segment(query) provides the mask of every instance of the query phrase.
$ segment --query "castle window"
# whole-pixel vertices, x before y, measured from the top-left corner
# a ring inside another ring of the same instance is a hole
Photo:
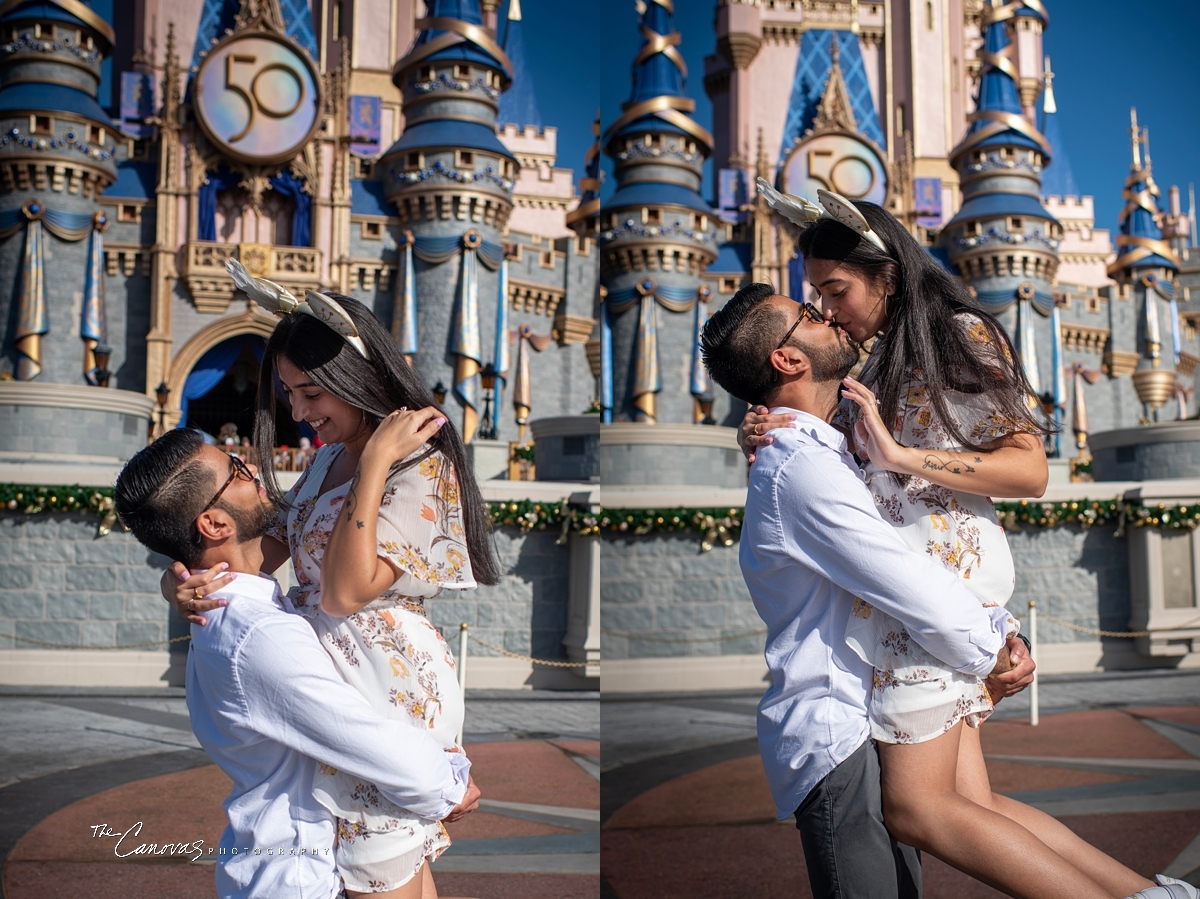
[[[1014,148],[1010,147],[1002,147],[1000,151],[1000,155],[1002,159],[1013,159],[1015,155]]]
[[[721,293],[731,294],[736,292],[738,288],[738,279],[734,278],[728,278],[722,277],[719,282],[720,286],[719,289]]]
[[[474,156],[472,151],[457,150],[456,153],[456,167],[463,168],[473,168],[474,164]]]
[[[469,80],[471,75],[470,67],[466,65],[456,65],[454,68],[455,77],[461,80]]]
[[[93,125],[88,125],[88,142],[98,146],[103,146],[105,141],[105,131],[102,127]]]
[[[119,222],[136,223],[140,220],[140,208],[136,205],[122,204],[119,206],[118,217]]]
[[[372,239],[377,240],[382,238],[382,234],[383,226],[381,222],[375,221],[364,221],[362,224],[362,237],[365,239]]]
[[[362,179],[369,179],[373,176],[374,162],[368,159],[357,158],[358,177]]]
[[[1087,312],[1092,313],[1098,313],[1100,310],[1100,305],[1099,298],[1094,295],[1087,295],[1085,302],[1085,307]]]
[[[967,237],[977,237],[980,232],[980,227],[978,222],[967,222],[964,228],[964,235]]]
[[[51,117],[47,116],[34,116],[32,119],[32,131],[35,133],[41,133],[43,134],[52,133],[53,129],[53,121]]]
[[[661,221],[661,211],[656,209],[643,209],[643,222],[652,225],[658,225]]]
[[[1007,229],[1010,234],[1023,232],[1024,223],[1021,217],[1012,216],[1008,218]]]
[[[418,152],[408,152],[405,166],[407,171],[413,171],[421,169],[423,164],[422,154]]]
[[[425,66],[420,71],[420,79],[423,81],[432,81],[434,78],[434,69],[430,66]]]
[[[926,29],[930,31],[934,30],[934,10],[932,0],[926,0],[925,7],[925,21]]]
[[[331,16],[331,36],[334,41],[340,40],[343,36],[342,7],[340,0],[335,0],[332,7]]]
[[[690,154],[696,154],[696,143],[693,141],[689,141],[687,145],[687,152]]]
[[[134,140],[131,155],[132,160],[145,161],[151,160],[151,141],[144,139]]]
[[[703,231],[708,231],[708,222],[707,217],[702,215],[699,219],[698,230]]]

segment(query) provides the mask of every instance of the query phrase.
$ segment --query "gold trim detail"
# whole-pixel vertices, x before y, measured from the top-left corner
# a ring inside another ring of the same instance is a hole
[[[416,48],[396,63],[392,70],[393,78],[399,73],[441,50],[465,41],[471,41],[493,55],[502,65],[510,81],[513,77],[513,65],[506,53],[492,37],[480,27],[450,17],[421,18],[414,24],[417,30],[442,30],[450,33],[438,36],[428,43]]]
[[[78,0],[49,0],[55,5],[84,22],[97,31],[108,40],[110,44],[115,44],[115,30],[96,13]],[[0,16],[1,16],[29,0],[3,0],[0,4]]]
[[[682,56],[676,48],[681,42],[681,34],[677,31],[667,35],[659,34],[643,24],[640,30],[646,41],[632,63],[634,69],[647,59],[660,53],[668,58],[677,68],[686,80],[687,74],[687,66]]]
[[[647,115],[654,115],[678,127],[705,143],[709,149],[713,146],[714,140],[711,134],[683,113],[694,112],[696,102],[690,98],[664,95],[640,102],[629,107],[623,113],[605,132],[605,141],[622,127],[630,122]]]

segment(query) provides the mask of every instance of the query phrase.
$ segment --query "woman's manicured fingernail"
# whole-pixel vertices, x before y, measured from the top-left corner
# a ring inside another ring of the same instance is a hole
[[[182,573],[178,576],[180,581],[184,581],[190,578],[191,574],[185,568]]]
[[[439,417],[436,421],[436,426],[440,427],[444,425],[447,419]]]
[[[219,566],[223,569],[221,570],[226,570],[229,568],[229,564],[224,562]]]
[[[221,607],[226,607],[228,604],[228,600],[224,599],[218,600],[220,608]]]

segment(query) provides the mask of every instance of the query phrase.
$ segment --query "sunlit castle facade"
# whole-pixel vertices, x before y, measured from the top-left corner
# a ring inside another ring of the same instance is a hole
[[[1172,293],[1174,275],[1190,243],[1189,219],[1175,194],[1173,245],[1130,266],[1111,266],[1124,247],[1094,221],[1093,202],[1075,183],[1058,121],[1050,62],[1043,49],[1043,35],[1050,26],[1053,5],[1036,0],[939,0],[935,2],[789,2],[721,0],[716,4],[716,52],[706,59],[705,88],[713,104],[715,204],[731,229],[708,273],[718,304],[749,280],[768,279],[785,291],[799,293],[802,271],[787,231],[753,199],[753,176],[763,175],[785,191],[812,196],[819,187],[884,204],[946,265],[965,279],[983,306],[998,315],[1017,344],[1026,372],[1064,432],[1050,450],[1064,457],[1078,455],[1072,428],[1094,432],[1193,415],[1192,378],[1200,352],[1187,303]],[[1134,168],[1120,225],[1133,241],[1162,240],[1163,217],[1144,145],[1147,129],[1134,124]],[[1152,276],[1152,288],[1142,282],[1139,264]]]

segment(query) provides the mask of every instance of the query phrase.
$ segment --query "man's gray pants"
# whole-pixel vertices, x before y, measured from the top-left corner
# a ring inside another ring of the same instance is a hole
[[[800,833],[814,899],[921,899],[921,865],[918,851],[892,839],[883,824],[879,761],[874,743],[868,740],[817,784],[794,813]]]

